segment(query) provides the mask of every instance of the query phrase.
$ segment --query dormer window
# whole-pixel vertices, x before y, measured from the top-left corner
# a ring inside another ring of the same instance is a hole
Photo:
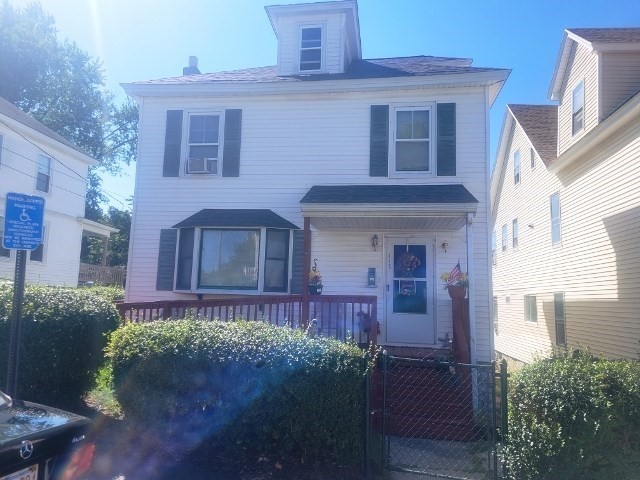
[[[584,81],[580,81],[578,85],[574,89],[572,95],[572,134],[575,135],[579,132],[584,128]]]
[[[300,32],[300,55],[299,70],[302,72],[322,71],[322,44],[323,28],[320,26],[306,26],[301,28]]]

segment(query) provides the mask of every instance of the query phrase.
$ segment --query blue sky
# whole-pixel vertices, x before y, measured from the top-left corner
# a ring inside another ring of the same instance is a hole
[[[427,55],[473,58],[474,66],[508,68],[512,73],[493,107],[491,115],[491,164],[499,135],[506,103],[549,103],[547,95],[564,28],[579,27],[640,27],[640,2],[627,0],[358,0],[363,58]],[[119,83],[180,75],[190,55],[198,56],[201,72],[209,72],[276,64],[276,39],[264,10],[265,5],[284,3],[303,3],[294,0],[184,0],[180,2],[157,0],[39,0],[43,6],[55,19],[60,36],[74,41],[83,49],[103,62],[108,87],[120,100],[125,97]],[[104,186],[113,198],[113,205],[121,207],[120,201],[133,194],[135,167],[130,167],[118,178],[104,178]],[[31,0],[9,0],[12,4],[20,6]]]

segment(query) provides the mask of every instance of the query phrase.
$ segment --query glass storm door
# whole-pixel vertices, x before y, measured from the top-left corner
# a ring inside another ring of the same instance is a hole
[[[386,342],[394,344],[424,344],[429,345],[434,343],[434,326],[433,311],[434,295],[433,272],[433,242],[427,239],[403,238],[389,238],[386,242],[385,260],[386,264]]]

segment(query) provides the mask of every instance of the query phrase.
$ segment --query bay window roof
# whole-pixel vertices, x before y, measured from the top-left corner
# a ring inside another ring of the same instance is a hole
[[[268,209],[203,209],[175,225],[171,228],[208,227],[259,227],[289,229],[299,229],[299,227]]]

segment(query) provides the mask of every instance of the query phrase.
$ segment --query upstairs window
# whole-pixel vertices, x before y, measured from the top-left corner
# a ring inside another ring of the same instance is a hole
[[[575,135],[581,131],[584,127],[584,81],[580,81],[580,82],[574,89],[572,95],[572,134]]]
[[[561,221],[560,202],[559,193],[555,193],[550,196],[550,206],[551,228],[551,233],[552,245],[560,244],[561,240]]]
[[[507,226],[506,224],[502,226],[502,250],[505,251],[507,250]]]
[[[395,109],[394,148],[395,174],[431,172],[432,144],[432,106],[422,107],[401,107]]]
[[[300,44],[300,56],[299,69],[301,72],[310,71],[318,71],[322,69],[322,27],[315,26],[313,27],[304,27],[301,29]]]
[[[513,159],[514,169],[514,184],[519,184],[520,182],[520,150],[516,150],[514,153]]]
[[[37,166],[36,189],[37,191],[48,193],[50,189],[51,163],[51,157],[41,154],[38,157]]]
[[[220,114],[189,114],[189,120],[187,142],[187,148],[188,156],[186,166],[186,173],[191,174],[208,174],[217,175],[219,171],[220,124]]]
[[[537,323],[537,312],[536,295],[524,295],[524,318],[526,322]]]
[[[518,245],[518,220],[514,219],[512,223],[512,244],[515,249]]]

